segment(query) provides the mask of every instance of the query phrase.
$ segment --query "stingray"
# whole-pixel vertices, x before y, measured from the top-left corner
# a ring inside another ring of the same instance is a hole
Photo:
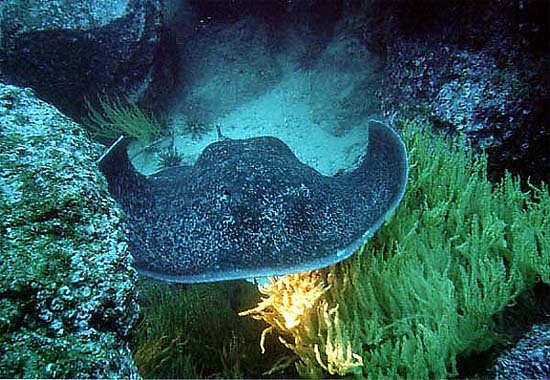
[[[369,126],[368,143],[358,162],[352,168],[334,176],[326,176],[300,161],[283,141],[274,137],[258,137],[246,139],[222,139],[207,146],[193,165],[168,168],[150,176],[139,174],[129,160],[124,144],[112,150],[99,164],[107,179],[110,192],[127,214],[130,248],[135,258],[135,267],[142,274],[170,282],[193,283],[281,275],[312,270],[331,265],[347,258],[379,229],[387,216],[397,207],[405,191],[408,169],[405,147],[398,135],[389,127],[376,123]]]

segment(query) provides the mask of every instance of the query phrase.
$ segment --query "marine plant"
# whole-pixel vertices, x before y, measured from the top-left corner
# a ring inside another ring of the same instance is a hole
[[[407,193],[392,219],[351,258],[334,266],[317,271],[273,278],[270,284],[259,289],[264,294],[257,307],[241,313],[266,322],[270,325],[261,335],[261,347],[268,352],[275,347],[266,345],[265,338],[273,334],[292,353],[279,363],[293,364],[301,376],[319,378],[328,375],[351,375],[369,378],[446,378],[458,375],[458,359],[488,349],[497,341],[495,318],[523,292],[539,281],[550,284],[550,195],[546,186],[536,187],[528,183],[528,190],[523,190],[519,179],[507,173],[495,184],[487,180],[485,155],[475,156],[463,149],[463,141],[447,141],[412,121],[403,124],[403,136],[409,151],[410,175]]]
[[[141,376],[145,378],[230,378],[257,377],[268,368],[274,357],[269,355],[261,355],[255,338],[265,326],[260,322],[239,318],[237,314],[238,310],[252,306],[257,298],[257,291],[252,284],[242,281],[188,285],[164,283],[142,278],[138,283],[140,294],[139,302],[142,309],[142,317],[137,330],[137,340],[133,352]]]
[[[84,121],[85,127],[91,132],[92,136],[101,140],[106,140],[110,141],[121,135],[132,137],[145,142],[149,142],[154,138],[160,136],[162,131],[161,124],[155,116],[146,114],[136,103],[128,98],[120,99],[122,98],[108,98],[99,96],[96,105],[91,104],[89,100],[85,100],[86,107],[88,112],[87,116]]]

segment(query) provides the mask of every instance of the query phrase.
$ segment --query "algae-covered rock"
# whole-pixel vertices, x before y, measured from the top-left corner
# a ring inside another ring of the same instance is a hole
[[[105,181],[97,169],[94,160],[99,151],[98,146],[91,143],[81,128],[53,107],[37,99],[30,90],[0,84],[0,368],[0,377],[50,378],[57,377],[136,377],[137,373],[128,345],[129,336],[137,317],[134,284],[136,275],[131,266],[132,259],[127,249],[121,212],[109,196]]]
[[[465,135],[474,149],[485,150],[489,155],[490,171],[502,172],[507,171],[548,181],[550,161],[545,151],[550,139],[547,102],[550,86],[548,63],[549,51],[547,41],[550,3],[546,1],[530,0],[518,2],[514,0],[457,2],[449,1],[398,1],[368,0],[363,2],[365,19],[364,40],[368,47],[382,53],[386,57],[385,76],[380,91],[382,107],[387,116],[398,114],[405,117],[420,117],[449,132]]]

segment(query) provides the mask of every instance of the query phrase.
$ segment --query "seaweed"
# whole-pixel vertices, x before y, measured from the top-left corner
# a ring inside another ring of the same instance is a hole
[[[143,279],[138,285],[142,310],[142,317],[137,330],[137,341],[133,350],[135,360],[141,376],[145,378],[229,378],[258,377],[267,369],[274,360],[271,355],[262,355],[254,340],[264,327],[263,323],[237,317],[237,311],[252,305],[257,298],[257,290],[253,284],[242,281],[188,285],[178,284],[169,284]]]
[[[87,99],[85,102],[88,112],[87,116],[84,120],[84,127],[91,133],[94,138],[111,141],[121,135],[134,138],[146,142],[151,142],[152,139],[161,135],[162,131],[161,123],[152,115],[148,115],[134,102],[127,98],[121,99],[117,97],[110,99],[105,97],[99,96],[97,101],[97,105],[92,105]]]
[[[257,307],[242,313],[267,322],[269,326],[261,336],[261,344],[268,352],[274,348],[265,345],[264,340],[268,333],[275,335],[295,356],[285,363],[294,365],[301,376],[318,378],[329,375],[351,375],[372,378],[446,378],[458,375],[457,362],[460,358],[489,349],[497,340],[495,317],[514,301],[519,294],[539,282],[550,283],[550,196],[547,187],[529,185],[530,191],[522,190],[520,179],[507,174],[496,184],[487,181],[486,155],[475,156],[463,148],[464,140],[446,140],[412,121],[403,124],[403,136],[409,150],[410,174],[408,189],[401,205],[381,230],[349,259],[327,269],[270,279],[272,284],[261,288],[263,299]],[[299,303],[302,307],[296,309],[294,300],[310,300]]]

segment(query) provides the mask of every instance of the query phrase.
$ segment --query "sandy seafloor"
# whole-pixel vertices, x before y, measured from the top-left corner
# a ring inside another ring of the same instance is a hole
[[[138,170],[147,175],[158,171],[158,152],[173,144],[182,157],[182,164],[193,164],[204,147],[218,139],[215,125],[219,125],[225,138],[239,139],[257,136],[275,136],[284,141],[302,162],[327,175],[352,167],[364,151],[367,143],[367,126],[370,119],[378,119],[375,93],[379,79],[379,59],[362,48],[355,32],[345,25],[337,26],[332,36],[321,41],[306,32],[290,28],[277,36],[278,49],[272,49],[273,40],[258,23],[252,20],[245,20],[235,24],[227,25],[193,36],[193,43],[182,50],[182,58],[191,78],[183,83],[169,115],[170,127],[174,132],[174,138],[166,138],[151,149],[144,149],[144,144],[136,143],[129,147],[130,157]],[[199,137],[192,136],[184,126],[191,119],[201,119],[214,128]]]

